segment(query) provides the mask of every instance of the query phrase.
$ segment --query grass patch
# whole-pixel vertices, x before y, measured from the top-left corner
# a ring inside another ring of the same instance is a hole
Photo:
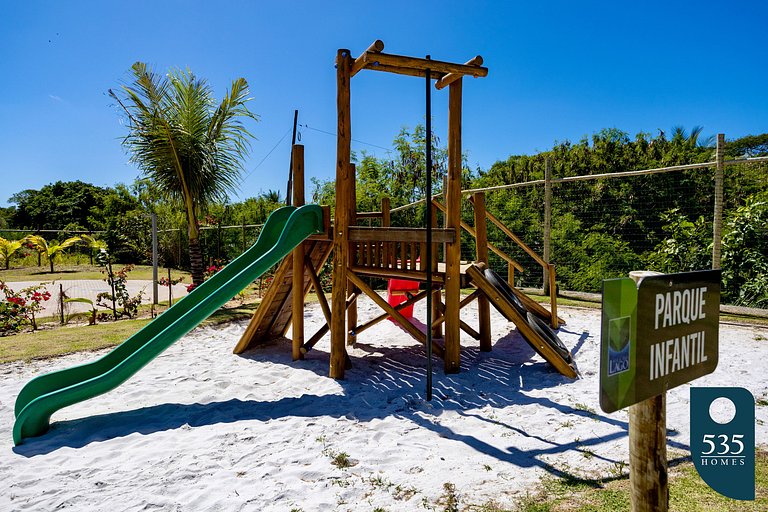
[[[94,326],[76,326],[22,333],[11,336],[0,337],[0,363],[53,357],[80,351],[90,351],[115,346],[121,343],[148,323],[151,319],[139,319],[105,323],[101,323]]]
[[[0,364],[21,360],[44,359],[81,351],[93,351],[118,345],[149,323],[152,319],[148,318],[128,319],[116,321],[100,322],[92,326],[80,325],[59,327],[31,332],[25,332],[9,336],[0,337]],[[257,307],[259,303],[246,303],[240,306],[219,309],[202,322],[199,326],[211,326],[250,318]],[[148,314],[150,307],[142,304],[141,312]]]
[[[515,510],[521,512],[611,512],[630,509],[629,495],[630,487],[628,476],[604,480],[600,479],[583,479],[570,475],[564,478],[549,477],[543,480],[541,487],[537,492],[528,495],[519,502]],[[724,511],[739,512],[768,510],[768,451],[760,449],[756,451],[756,499],[752,502],[735,500],[722,496],[710,488],[699,476],[693,464],[689,459],[670,469],[669,473],[670,485],[670,511],[682,512]]]

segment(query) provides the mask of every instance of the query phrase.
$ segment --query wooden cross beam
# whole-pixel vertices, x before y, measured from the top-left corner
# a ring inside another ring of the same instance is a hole
[[[488,69],[482,66],[483,60],[481,56],[476,56],[464,64],[460,64],[428,59],[382,53],[385,44],[380,40],[376,40],[358,57],[353,61],[350,72],[350,78],[363,69],[368,69],[412,76],[425,77],[427,70],[430,70],[431,78],[438,80],[436,87],[441,89],[463,76],[484,77],[488,75]]]

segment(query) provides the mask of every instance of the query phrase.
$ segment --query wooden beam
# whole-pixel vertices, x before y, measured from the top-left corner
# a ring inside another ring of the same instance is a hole
[[[306,271],[310,278],[310,280],[318,298],[321,308],[327,323],[331,323],[332,314],[318,277],[314,269],[310,260],[306,258],[304,263]]]
[[[300,348],[302,354],[305,354],[311,350],[330,329],[329,325],[326,323]]]
[[[366,65],[365,56],[370,53],[379,53],[384,50],[384,45],[383,41],[377,39],[359,56],[355,60],[352,65],[350,73],[350,78],[359,72]]]
[[[300,349],[304,343],[304,292],[304,272],[305,250],[304,243],[299,243],[292,252],[293,265],[292,282],[293,289],[291,310],[292,330],[292,357],[294,361],[303,359],[303,354]],[[305,202],[304,187],[304,145],[295,144],[292,148],[293,198],[293,205],[297,207],[303,206]]]
[[[487,217],[492,222],[509,237],[539,264],[546,269],[547,264],[541,257],[526,244],[495,216],[486,210]]]
[[[356,218],[358,219],[369,218],[373,218],[373,219],[382,217],[382,212],[357,212],[356,214]]]
[[[461,257],[460,250],[461,204],[462,149],[461,142],[462,118],[462,80],[460,79],[451,84],[449,90],[448,121],[448,137],[447,148],[448,156],[445,224],[447,229],[453,230],[455,234],[455,242],[446,243],[445,256],[446,269],[445,276],[445,346],[444,369],[446,373],[457,373],[460,369],[460,313],[459,308],[461,283],[460,274]],[[431,66],[435,61],[429,61]]]
[[[481,262],[488,266],[489,261],[487,228],[485,194],[481,192],[473,195],[475,221],[476,255],[477,261]],[[479,338],[481,351],[488,352],[492,350],[491,336],[490,305],[487,297],[484,295],[478,298],[478,317],[480,336]]]
[[[460,301],[459,305],[459,309],[462,309],[469,304],[474,300],[479,297],[483,295],[481,294],[480,293],[477,289]]]
[[[349,223],[351,227],[357,224],[357,213],[356,176],[356,166],[350,162],[351,174],[350,184],[348,188],[349,198]],[[348,303],[346,312],[347,316],[347,326],[353,326],[357,324],[358,309],[356,299],[350,303]],[[347,331],[346,338],[346,344],[349,346],[354,344],[354,339]],[[350,252],[350,258],[352,258],[353,251]]]
[[[489,69],[479,66],[453,63],[429,59],[398,55],[373,52],[369,53],[367,52],[363,55],[366,63],[366,68],[372,69],[377,66],[388,66],[404,70],[421,71],[423,76],[427,69],[442,76],[453,73],[457,74],[461,76],[468,75],[476,77],[486,77]]]
[[[424,78],[426,75],[426,71],[422,70],[402,67],[380,64],[375,62],[368,65],[366,68],[374,71],[386,72],[390,73]],[[445,74],[433,71],[431,73],[432,79],[437,80],[441,79]]]
[[[391,268],[381,268],[353,265],[349,268],[357,274],[386,279],[392,278],[407,279],[423,282],[426,281],[426,271]],[[441,275],[437,274],[433,276],[433,284],[441,284],[445,281]]]
[[[477,331],[467,324],[462,320],[459,320],[459,324],[460,328],[475,339],[478,340],[480,339],[480,335]],[[443,315],[431,324],[433,328],[439,326],[445,322],[445,305],[439,304],[438,308]],[[477,290],[474,291],[477,292]]]
[[[399,312],[373,290],[361,279],[353,272],[348,272],[348,279],[352,282],[374,301],[380,307],[396,320],[409,334],[422,344],[426,344],[426,335],[423,333]],[[442,348],[438,346],[433,346],[434,353],[440,357],[444,356]]]
[[[426,242],[426,228],[396,227],[384,227],[350,226],[349,231],[349,241],[404,242],[420,243]],[[433,230],[433,243],[453,242],[456,238],[455,230],[437,228]]]
[[[349,251],[348,230],[350,223],[349,188],[354,177],[351,173],[350,163],[351,151],[351,120],[350,75],[352,61],[349,50],[341,49],[337,53],[336,61],[337,75],[337,118],[336,197],[337,201],[335,206],[333,248],[334,253],[331,336],[331,350],[329,376],[335,379],[343,379],[347,357],[345,342],[346,334],[345,318],[346,304],[347,271],[349,260]]]
[[[439,80],[435,84],[436,89],[440,90],[449,85],[463,76],[462,74],[453,73],[449,73]],[[474,66],[478,67],[483,65],[483,58],[478,55],[465,63],[466,66]]]
[[[350,333],[355,337],[364,331],[386,319],[390,316],[387,312],[372,319],[365,323],[350,329]],[[428,295],[426,290],[393,307],[397,310],[400,311],[405,308],[414,304]]]
[[[558,329],[559,325],[558,326],[557,306],[556,297],[557,295],[556,290],[555,267],[553,264],[548,264],[548,272],[550,295],[551,321],[551,325],[553,329]]]

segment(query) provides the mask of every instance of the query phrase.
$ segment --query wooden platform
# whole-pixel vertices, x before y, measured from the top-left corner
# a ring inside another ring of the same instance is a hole
[[[234,353],[238,354],[243,352],[255,344],[282,336],[287,332],[291,320],[292,282],[293,273],[292,262],[292,255],[288,255],[279,265],[272,282],[242,337],[234,349]],[[319,236],[308,239],[304,243],[306,257],[318,273],[327,260],[332,250],[332,242],[326,238]],[[311,287],[310,277],[305,272],[303,293],[305,297]]]

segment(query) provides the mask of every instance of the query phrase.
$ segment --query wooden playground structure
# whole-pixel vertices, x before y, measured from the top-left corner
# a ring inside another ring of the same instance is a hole
[[[464,76],[485,77],[488,71],[479,55],[462,64],[383,53],[384,44],[377,40],[357,58],[352,57],[349,50],[339,49],[336,56],[338,129],[337,134],[336,200],[332,223],[329,208],[325,209],[326,234],[312,236],[301,244],[279,265],[271,285],[234,351],[239,354],[258,342],[285,335],[292,323],[292,352],[294,360],[299,359],[330,331],[330,377],[343,380],[345,370],[351,363],[346,349],[362,332],[389,317],[397,321],[405,331],[422,344],[427,344],[427,335],[401,314],[401,310],[431,295],[432,313],[431,333],[434,354],[443,359],[445,373],[457,373],[460,367],[460,330],[478,340],[482,351],[492,350],[490,311],[491,304],[516,325],[523,337],[562,374],[574,378],[577,373],[567,350],[560,344],[560,351],[552,337],[562,320],[557,317],[555,270],[486,209],[484,192],[474,193],[469,197],[474,209],[474,228],[461,220],[461,167],[462,85]],[[434,79],[437,91],[448,87],[448,162],[443,204],[433,197],[427,207],[432,209],[429,258],[427,228],[392,227],[390,199],[382,199],[380,212],[357,212],[355,167],[351,162],[351,125],[350,80],[364,69]],[[494,224],[548,272],[551,309],[546,309],[514,288],[514,275],[524,270],[515,260],[487,241],[487,221]],[[405,279],[426,283],[428,271],[433,288],[421,290],[397,306],[392,306],[369,286],[364,278]],[[306,340],[304,330],[304,299],[311,289],[315,290],[326,321],[320,330]],[[304,205],[304,147],[296,144],[292,150],[294,183],[293,205]],[[358,324],[357,297],[366,294],[384,311],[381,315]],[[508,287],[488,274],[489,251],[493,251],[508,263]],[[330,305],[323,293],[318,274],[332,252],[333,256],[333,285]],[[475,238],[475,262],[461,262],[461,229]],[[461,320],[460,310],[477,301],[479,323],[477,330]],[[462,299],[461,288],[471,283],[476,289]],[[359,225],[360,220],[377,219],[378,227]],[[442,225],[438,225],[438,211],[442,213]]]

